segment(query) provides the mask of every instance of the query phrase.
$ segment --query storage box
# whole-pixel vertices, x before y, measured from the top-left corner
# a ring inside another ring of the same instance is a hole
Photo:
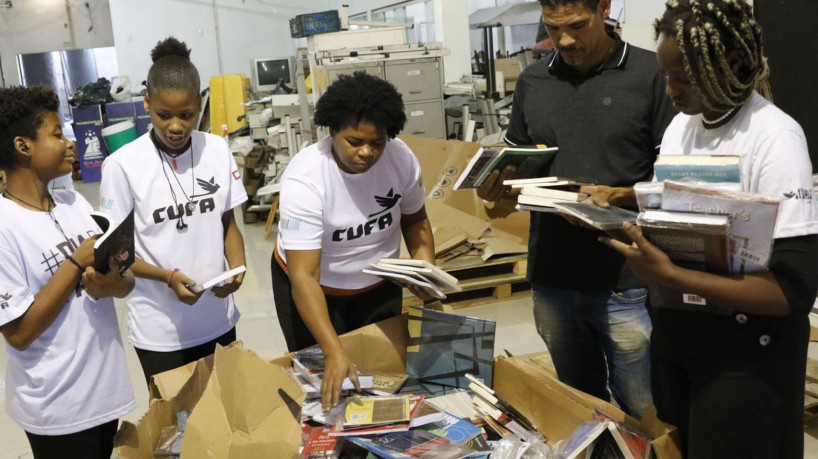
[[[151,459],[163,427],[176,425],[176,412],[187,409],[190,413],[181,448],[181,458],[232,458],[297,457],[301,434],[300,413],[305,397],[301,384],[282,367],[264,361],[255,354],[242,348],[239,341],[227,347],[218,346],[215,355],[153,377],[149,410],[136,425],[124,421],[114,441],[117,454],[126,459]]]
[[[337,10],[329,10],[327,11],[297,15],[296,17],[289,20],[291,36],[293,38],[301,38],[324,33],[335,32],[341,30],[341,21]]]

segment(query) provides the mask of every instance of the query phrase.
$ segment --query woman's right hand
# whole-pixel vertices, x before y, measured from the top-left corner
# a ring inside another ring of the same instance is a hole
[[[189,285],[194,285],[196,282],[181,271],[174,271],[169,276],[169,286],[176,296],[179,301],[191,306],[197,302],[203,292],[197,294],[190,290]]]
[[[99,236],[95,235],[85,239],[70,256],[83,267],[93,266],[94,260],[94,245]]]
[[[344,379],[348,377],[352,382],[356,391],[360,391],[360,387],[356,365],[351,362],[345,351],[341,348],[336,352],[325,354],[325,367],[321,389],[322,410],[326,412],[338,405]]]

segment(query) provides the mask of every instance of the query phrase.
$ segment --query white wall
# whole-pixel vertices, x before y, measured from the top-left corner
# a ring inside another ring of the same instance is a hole
[[[292,0],[110,0],[111,14],[120,72],[129,75],[135,83],[145,80],[151,62],[149,54],[156,43],[167,36],[172,35],[187,43],[192,50],[191,59],[200,72],[203,87],[208,86],[210,77],[218,74],[241,73],[250,76],[252,58],[295,55],[296,45],[289,32],[289,19],[299,14],[325,10],[334,8],[333,0],[312,0],[299,2]],[[217,5],[214,12],[214,1]]]
[[[19,85],[19,74],[16,62],[17,54],[23,54],[100,47],[109,47],[114,45],[108,0],[15,0],[12,8],[0,8],[0,62],[5,80],[5,86]]]

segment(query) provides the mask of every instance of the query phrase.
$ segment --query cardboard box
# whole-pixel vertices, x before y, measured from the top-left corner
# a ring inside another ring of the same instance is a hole
[[[123,421],[115,440],[116,453],[121,457],[128,459],[151,459],[163,427],[176,425],[176,412],[183,410],[191,411],[181,448],[181,458],[257,458],[268,457],[297,458],[301,439],[300,411],[306,396],[299,382],[282,367],[264,361],[252,352],[243,349],[241,343],[237,342],[227,347],[218,346],[215,355],[153,377],[149,410],[136,425]]]
[[[482,199],[479,198],[474,190],[452,190],[454,183],[465,168],[470,158],[481,148],[477,143],[409,136],[401,136],[417,157],[421,166],[423,183],[427,193],[426,210],[433,228],[439,229],[445,227],[458,228],[467,234],[469,239],[485,245],[482,262],[494,257],[518,254],[527,254],[528,248],[529,212],[504,212],[487,209]]]
[[[682,459],[675,428],[663,423],[656,418],[655,411],[648,412],[640,423],[609,403],[574,389],[558,381],[550,372],[547,355],[537,354],[521,358],[496,357],[494,361],[493,376],[493,387],[502,398],[528,417],[551,444],[568,438],[575,428],[585,421],[591,419],[594,409],[601,411],[612,418],[641,430],[653,438],[653,444],[656,459]],[[409,337],[408,330],[408,318],[405,314],[338,336],[352,361],[363,371],[397,374],[405,374],[406,350]],[[288,355],[272,361],[278,365],[289,366],[291,362]]]
[[[551,444],[559,440],[568,438],[577,426],[592,418],[593,410],[601,411],[613,419],[638,429],[647,434],[653,439],[651,443],[654,450],[654,457],[661,459],[682,459],[676,428],[661,422],[656,417],[655,409],[651,406],[640,422],[629,416],[611,404],[567,386],[556,379],[538,362],[538,356],[518,358],[499,357],[494,360],[494,390],[507,402],[516,408],[531,421]]]

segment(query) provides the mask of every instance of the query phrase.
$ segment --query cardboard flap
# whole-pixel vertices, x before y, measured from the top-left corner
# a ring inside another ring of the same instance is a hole
[[[644,432],[653,438],[651,443],[658,459],[682,459],[678,442],[672,434],[676,429],[656,419],[654,410],[652,419],[648,419],[650,411],[645,416],[645,420],[641,423],[609,403],[565,385],[550,375],[542,366],[541,361],[530,361],[525,358],[515,358],[497,357],[494,364],[494,390],[507,402],[514,406],[533,423],[549,442],[567,439],[576,427],[593,417],[593,410],[598,410],[614,420],[631,426]]]
[[[408,340],[407,316],[404,314],[372,324],[339,336],[340,340],[351,360],[363,371],[394,374],[406,374],[405,364],[406,344]],[[378,348],[378,352],[371,351]]]
[[[282,367],[265,362],[254,353],[237,346],[226,347],[217,346],[212,373],[198,403],[190,416],[182,445],[182,455],[186,457],[205,458],[226,458],[255,457],[243,455],[245,451],[262,451],[256,457],[270,457],[274,451],[297,451],[300,443],[300,410],[306,395],[299,383]]]
[[[401,136],[417,157],[422,169],[423,183],[427,193],[426,210],[432,225],[440,230],[445,227],[452,226],[464,231],[472,239],[482,238],[491,227],[497,237],[509,237],[511,242],[495,245],[490,248],[492,255],[504,255],[527,252],[529,220],[529,212],[518,212],[488,213],[483,201],[479,198],[474,190],[452,190],[455,181],[467,165],[469,160],[479,149],[480,145],[476,143],[408,136]]]
[[[114,443],[118,457],[125,459],[132,459],[151,458],[160,438],[162,427],[176,424],[175,414],[177,410],[174,402],[166,400],[152,400],[146,413],[135,425],[127,421],[123,421],[114,439]]]

